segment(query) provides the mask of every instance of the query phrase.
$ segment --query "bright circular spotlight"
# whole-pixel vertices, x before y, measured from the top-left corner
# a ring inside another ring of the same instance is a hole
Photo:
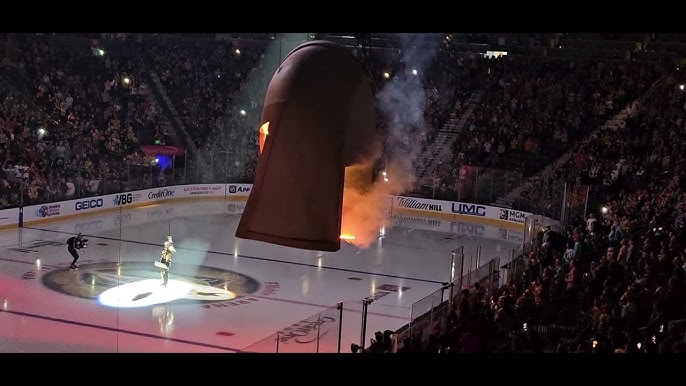
[[[125,84],[129,84],[131,80],[129,79],[131,78],[125,77],[124,76],[123,81]]]
[[[235,49],[235,51],[234,51],[236,55],[240,55],[241,53],[240,49]]]
[[[686,87],[684,84],[680,84],[682,85],[679,85],[679,89],[683,91]]]
[[[125,284],[111,288],[101,294],[98,298],[99,302],[104,306],[120,308],[128,308],[143,307],[158,304],[168,303],[178,299],[196,299],[200,300],[204,299],[201,294],[206,297],[208,293],[213,295],[212,301],[227,301],[235,298],[236,296],[233,292],[205,285],[191,283],[179,280],[170,279],[166,287],[161,287],[162,279],[146,279],[139,281]]]
[[[106,52],[102,49],[98,49],[97,52],[99,56],[103,56],[105,53]]]
[[[38,128],[38,134],[41,135],[41,136],[46,134],[46,130],[44,128],[40,128],[39,130]]]
[[[415,69],[412,69],[411,73],[416,76],[418,73],[419,72]]]
[[[604,206],[601,209],[601,210],[603,214],[607,214],[609,210],[608,207]]]
[[[383,75],[384,78],[387,79],[390,77],[390,73],[388,72],[384,72]]]
[[[242,109],[241,109],[239,113],[240,113],[240,115],[244,116],[246,115],[246,111]]]

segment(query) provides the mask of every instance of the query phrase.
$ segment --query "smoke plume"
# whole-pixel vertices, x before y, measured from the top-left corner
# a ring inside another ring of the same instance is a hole
[[[376,159],[384,157],[385,171],[371,185],[365,186],[348,181],[349,174],[346,172],[346,185],[344,189],[342,223],[342,236],[355,236],[345,241],[359,248],[368,248],[379,236],[380,227],[388,221],[387,210],[391,205],[391,196],[400,195],[411,189],[414,183],[414,163],[422,150],[422,144],[414,138],[417,132],[428,130],[424,116],[427,100],[423,80],[424,73],[433,58],[439,41],[426,34],[400,34],[402,56],[400,69],[378,93],[376,103],[383,119],[389,125],[387,134],[385,154],[376,154]]]
[[[413,174],[413,165],[422,150],[422,144],[413,137],[420,132],[428,132],[424,114],[427,106],[427,98],[424,81],[428,67],[434,57],[440,38],[429,34],[398,34],[401,46],[401,56],[399,69],[396,74],[392,74],[390,79],[377,95],[377,106],[388,127],[387,142],[388,163],[401,162],[409,174]]]

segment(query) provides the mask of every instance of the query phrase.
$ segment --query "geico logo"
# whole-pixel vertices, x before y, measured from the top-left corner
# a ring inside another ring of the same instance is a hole
[[[156,192],[151,192],[148,194],[148,198],[151,199],[165,198],[169,197],[173,197],[175,192],[173,189],[168,189],[164,188],[166,189],[161,189]]]
[[[95,208],[102,207],[104,203],[103,204],[103,199],[99,198],[97,199],[93,199],[89,200],[79,201],[75,203],[75,210],[79,211],[80,210],[90,209]]]
[[[484,232],[484,227],[480,225],[476,224],[471,224],[460,222],[451,222],[451,233],[462,234],[477,236],[483,236]]]
[[[98,229],[102,228],[102,221],[100,220],[95,220],[97,221],[93,221],[84,223],[76,224],[74,228],[74,231],[78,233],[79,232],[91,230]]]

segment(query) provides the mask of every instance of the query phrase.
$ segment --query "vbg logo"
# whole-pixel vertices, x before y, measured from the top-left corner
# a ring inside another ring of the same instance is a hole
[[[81,201],[77,201],[75,204],[75,210],[77,211],[102,207],[104,204],[103,200],[100,198],[96,199],[94,199]]]
[[[133,202],[133,197],[131,193],[124,193],[122,194],[118,194],[113,197],[113,202],[114,206],[119,206],[123,205],[130,204]]]
[[[113,219],[115,226],[120,227],[118,226],[126,225],[131,223],[131,213],[127,213],[129,214],[120,214],[114,217]]]

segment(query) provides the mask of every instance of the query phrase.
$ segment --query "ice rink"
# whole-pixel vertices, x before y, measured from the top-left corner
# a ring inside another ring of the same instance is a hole
[[[0,232],[0,352],[277,352],[275,333],[280,330],[278,352],[335,352],[339,338],[337,325],[341,324],[341,352],[349,352],[350,344],[360,342],[363,298],[375,299],[368,307],[367,344],[375,331],[395,330],[409,322],[412,303],[432,293],[451,278],[451,250],[463,246],[466,256],[476,256],[476,247],[481,246],[481,264],[497,255],[507,255],[516,245],[516,241],[501,229],[475,224],[458,223],[403,215],[394,217],[376,242],[367,249],[361,250],[344,243],[339,252],[327,253],[300,250],[234,238],[243,203],[216,201],[185,204],[160,204]],[[161,287],[159,269],[153,266],[170,227],[177,251],[173,259],[169,287]],[[79,270],[69,270],[71,258],[66,248],[66,239],[81,231],[89,240],[88,248],[80,253]],[[335,306],[343,301],[342,314]]]

